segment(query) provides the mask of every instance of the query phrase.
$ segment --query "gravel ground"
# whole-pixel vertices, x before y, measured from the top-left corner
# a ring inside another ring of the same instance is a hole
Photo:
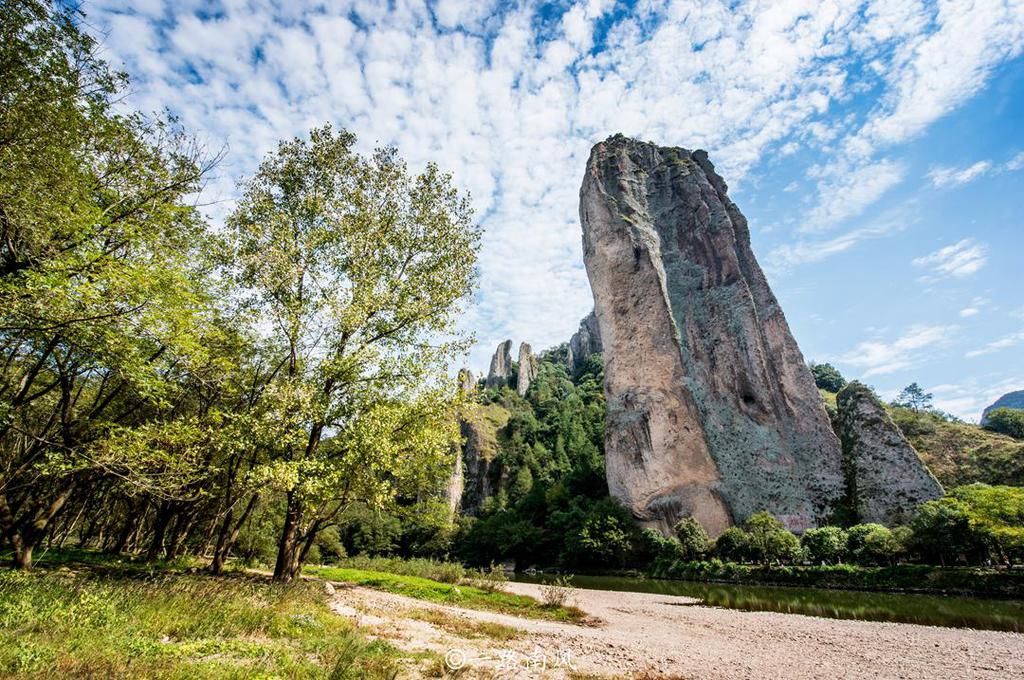
[[[405,650],[428,650],[448,657],[454,666],[465,666],[459,677],[513,678],[630,677],[646,673],[648,677],[717,678],[909,678],[992,679],[1024,678],[1024,634],[944,628],[904,624],[838,620],[765,612],[748,612],[705,607],[692,598],[652,594],[573,589],[571,601],[601,622],[595,626],[581,626],[528,619],[445,606],[362,588],[340,587],[333,600],[336,612],[354,619]],[[407,616],[410,611],[428,609],[442,612],[456,620],[498,622],[523,631],[522,637],[506,642],[477,637],[464,637]],[[507,586],[512,592],[539,597],[539,586],[513,582]]]

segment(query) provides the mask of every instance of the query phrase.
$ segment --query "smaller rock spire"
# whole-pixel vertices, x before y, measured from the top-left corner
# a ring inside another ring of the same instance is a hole
[[[516,388],[519,396],[525,396],[530,384],[536,379],[539,371],[539,361],[532,351],[531,345],[525,342],[520,344],[519,351],[517,384]]]

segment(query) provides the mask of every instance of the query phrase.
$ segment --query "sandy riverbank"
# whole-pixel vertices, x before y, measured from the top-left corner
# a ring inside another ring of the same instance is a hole
[[[540,621],[432,604],[410,598],[359,588],[342,588],[333,597],[336,612],[354,618],[394,644],[407,650],[432,650],[466,666],[458,677],[543,678],[574,677],[566,668],[571,665],[581,677],[632,677],[643,672],[655,676],[710,679],[755,678],[908,678],[992,679],[1024,678],[1024,634],[942,628],[902,624],[836,620],[776,613],[735,611],[701,606],[693,599],[678,596],[574,589],[573,602],[602,623],[591,627]],[[459,632],[460,620],[468,631],[476,621],[500,623],[522,631],[517,639],[501,641]],[[538,585],[512,582],[507,588],[516,593],[538,596]],[[446,616],[448,626],[438,626],[421,619],[424,609]]]

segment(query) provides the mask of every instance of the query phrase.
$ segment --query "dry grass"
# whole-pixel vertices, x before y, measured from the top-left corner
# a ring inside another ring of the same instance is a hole
[[[446,632],[464,638],[485,638],[494,640],[505,641],[517,639],[526,635],[526,631],[500,623],[484,621],[479,621],[433,609],[417,609],[406,612],[405,616],[429,623]]]

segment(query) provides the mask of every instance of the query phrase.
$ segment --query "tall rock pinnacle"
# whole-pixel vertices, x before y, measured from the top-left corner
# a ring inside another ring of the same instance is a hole
[[[512,340],[509,339],[499,344],[491,360],[489,371],[484,385],[488,388],[498,387],[507,384],[512,372],[512,358],[511,354]]]
[[[539,371],[539,361],[533,352],[530,344],[524,342],[520,344],[519,351],[517,385],[516,384],[517,393],[521,396],[525,396],[530,384],[536,379]]]
[[[801,531],[822,521],[844,495],[841,450],[813,380],[779,306],[751,250],[747,221],[727,195],[727,187],[703,151],[659,147],[617,135],[593,147],[582,186],[580,208],[585,262],[595,300],[595,309],[605,361],[606,425],[606,469],[610,491],[639,519],[664,530],[681,517],[693,516],[713,535],[761,510],[769,510],[791,530]]]

